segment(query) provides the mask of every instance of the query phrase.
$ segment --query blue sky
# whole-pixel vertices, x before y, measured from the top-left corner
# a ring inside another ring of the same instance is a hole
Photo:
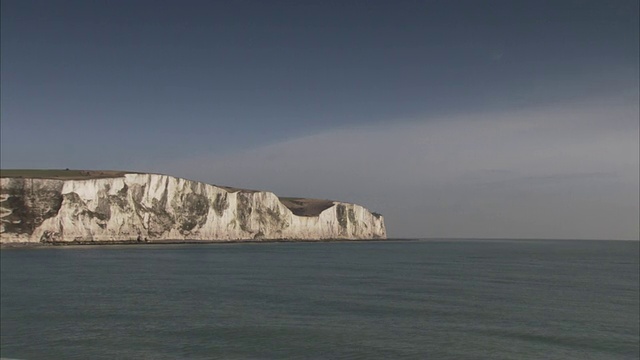
[[[153,171],[214,183],[272,190],[280,195],[310,196],[358,202],[384,214],[392,237],[495,237],[638,238],[638,150],[639,38],[638,1],[56,1],[2,0],[1,107],[0,161],[3,168],[78,168]]]

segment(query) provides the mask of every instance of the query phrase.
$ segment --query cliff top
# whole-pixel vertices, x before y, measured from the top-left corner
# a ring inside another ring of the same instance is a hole
[[[138,172],[103,170],[81,170],[59,169],[0,169],[0,177],[11,178],[27,178],[44,179],[67,180],[83,180],[105,178],[114,178],[121,177],[128,173],[140,173]],[[334,202],[330,200],[284,197],[278,197],[282,204],[292,211],[296,216],[317,216],[324,210],[333,206]],[[214,185],[229,192],[259,192],[255,190],[244,189],[226,186]]]
[[[66,180],[82,180],[102,178],[113,178],[120,177],[127,173],[133,173],[131,172],[104,170],[81,170],[59,169],[0,169],[0,177],[23,178],[51,179]]]
[[[299,198],[279,197],[280,202],[284,205],[296,215],[299,216],[318,216],[321,212],[330,207],[333,206],[334,202],[329,200]]]

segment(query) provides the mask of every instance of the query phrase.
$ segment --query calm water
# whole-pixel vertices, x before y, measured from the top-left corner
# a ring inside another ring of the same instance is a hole
[[[407,241],[403,242],[247,244],[220,245],[160,245],[18,249],[1,250],[1,357],[28,359],[192,359],[298,358],[518,359],[639,359],[639,242],[597,241]]]

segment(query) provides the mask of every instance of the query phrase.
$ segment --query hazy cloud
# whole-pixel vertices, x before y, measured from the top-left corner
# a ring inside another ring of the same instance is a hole
[[[213,183],[271,190],[280,195],[321,197],[357,202],[385,214],[391,237],[516,237],[569,238],[638,238],[638,163],[638,103],[599,100],[554,107],[548,107],[505,113],[481,114],[381,126],[352,128],[293,139],[226,156],[207,156],[162,166],[165,170],[188,177]]]

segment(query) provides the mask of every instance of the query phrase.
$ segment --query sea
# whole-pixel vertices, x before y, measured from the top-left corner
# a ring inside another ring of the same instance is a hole
[[[140,245],[44,247],[1,250],[0,357],[15,359],[470,359],[638,359],[640,355],[639,241],[472,240],[400,240],[360,242]]]

